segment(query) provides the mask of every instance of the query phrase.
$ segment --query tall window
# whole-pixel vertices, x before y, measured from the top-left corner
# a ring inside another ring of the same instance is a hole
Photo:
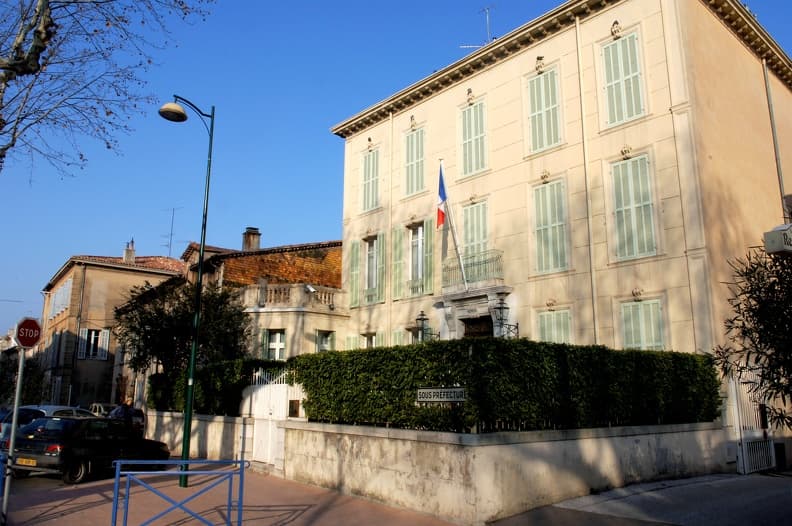
[[[548,311],[539,313],[537,318],[538,324],[538,336],[540,341],[560,343],[571,343],[571,314],[569,309],[564,310]]]
[[[409,132],[406,136],[406,142],[405,147],[406,157],[405,162],[406,184],[405,195],[411,195],[424,189],[424,132],[423,127]]]
[[[659,300],[635,302],[626,302],[621,305],[621,310],[623,337],[623,345],[625,349],[663,350],[664,346],[663,337],[663,325],[661,304]]]
[[[465,273],[467,279],[472,282],[481,281],[490,277],[490,269],[488,265],[486,250],[487,250],[487,202],[483,202],[463,207],[463,214],[464,232],[463,237]]]
[[[424,273],[424,228],[422,223],[409,228],[410,250],[410,281],[421,282],[421,290]]]
[[[316,338],[317,352],[321,352],[335,350],[335,331],[316,330]]]
[[[380,234],[375,237],[369,238],[364,241],[365,253],[365,261],[364,265],[365,273],[364,281],[365,279],[364,299],[365,303],[372,303],[384,301],[384,266],[385,262],[384,245],[384,234]]]
[[[286,356],[286,347],[285,330],[281,329],[264,329],[262,332],[262,358],[270,360],[285,360]]]
[[[554,68],[546,71],[530,79],[528,83],[528,91],[530,107],[531,151],[536,152],[558,144],[561,140],[560,129],[560,118],[558,94],[558,70]]]
[[[360,241],[355,240],[350,243],[349,256],[349,269],[350,277],[349,279],[350,307],[358,307],[360,303]]]
[[[50,303],[49,317],[51,318],[68,308],[71,295],[72,282],[74,281],[70,278],[59,287],[55,291],[51,296]]]
[[[646,154],[638,157],[612,164],[612,174],[613,178],[617,257],[626,259],[652,255],[656,252],[652,197],[648,167],[648,159]]]
[[[375,149],[369,152],[364,155],[363,170],[363,211],[369,211],[379,206],[378,195],[378,179],[379,151]]]
[[[462,176],[470,175],[480,171],[486,168],[486,145],[485,122],[485,107],[483,101],[478,101],[462,110]]]
[[[109,329],[97,330],[99,329],[88,329],[84,328],[79,330],[78,359],[99,360],[107,360],[107,355],[109,343]]]
[[[643,114],[644,110],[641,88],[641,74],[637,35],[633,33],[624,36],[603,46],[602,53],[604,62],[605,84],[607,107],[607,125],[615,125],[630,120]]]
[[[538,272],[548,272],[562,270],[567,267],[566,217],[565,204],[565,190],[563,181],[557,181],[536,187],[534,191],[536,251],[536,268]]]

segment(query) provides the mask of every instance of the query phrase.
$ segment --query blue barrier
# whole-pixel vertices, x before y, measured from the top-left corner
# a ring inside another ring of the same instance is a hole
[[[213,524],[184,505],[212,489],[227,481],[228,487],[226,510],[226,525],[231,526],[233,495],[233,480],[236,475],[239,479],[237,497],[237,526],[241,526],[242,520],[244,488],[244,471],[251,464],[247,461],[241,460],[236,461],[226,460],[169,460],[165,461],[151,460],[115,460],[115,475],[113,499],[113,507],[110,526],[116,526],[119,500],[120,482],[122,476],[126,477],[125,490],[123,497],[124,504],[123,513],[123,526],[127,526],[129,505],[131,498],[130,488],[133,481],[168,502],[172,506],[141,523],[141,526],[145,526],[175,510],[180,509],[195,519],[209,526]],[[215,479],[199,491],[180,501],[174,499],[164,494],[143,480],[140,475],[153,476],[170,476],[179,477],[183,476],[208,475]],[[149,465],[156,466],[178,466],[179,470],[140,470],[122,469],[123,465],[138,467]],[[205,466],[237,466],[232,470],[205,469],[201,470],[189,470],[189,465],[197,465]]]

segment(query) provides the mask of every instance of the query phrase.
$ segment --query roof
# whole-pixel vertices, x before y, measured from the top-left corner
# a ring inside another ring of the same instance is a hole
[[[282,246],[250,251],[227,252],[213,256],[207,260],[207,265],[217,267],[222,266],[222,277],[224,286],[243,286],[256,284],[263,279],[271,283],[306,283],[335,288],[341,288],[341,263],[342,241],[327,241],[323,242]]]
[[[140,272],[173,276],[184,274],[186,267],[186,262],[165,256],[134,256],[134,262],[126,262],[123,257],[79,255],[81,256],[73,256],[60,268],[43,289],[45,291],[50,290],[71,267],[82,264],[134,272]]]
[[[576,18],[585,19],[624,0],[569,0],[555,9],[501,37],[465,57],[334,126],[330,131],[343,138],[347,138],[389,118],[391,114],[396,114],[415,106],[439,92],[444,91],[464,81],[480,72],[508,59],[513,55],[575,24]],[[778,44],[756,20],[753,14],[738,0],[701,0],[758,58],[767,60],[768,68],[773,71],[786,86],[792,89],[792,61]]]
[[[190,242],[180,258],[185,261],[189,261],[193,253],[197,253],[200,252],[200,244],[195,242]],[[214,246],[204,245],[204,259],[206,259],[207,255],[231,253],[235,250]]]

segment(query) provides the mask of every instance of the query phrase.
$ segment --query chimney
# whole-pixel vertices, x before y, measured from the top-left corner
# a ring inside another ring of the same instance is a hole
[[[259,250],[260,246],[260,239],[261,235],[258,228],[252,227],[247,227],[243,235],[243,240],[242,251],[252,251]]]
[[[123,262],[126,263],[134,264],[135,258],[134,239],[131,239],[126,245],[123,256]]]

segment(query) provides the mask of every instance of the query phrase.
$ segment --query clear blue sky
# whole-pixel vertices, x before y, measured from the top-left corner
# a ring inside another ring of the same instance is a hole
[[[241,249],[242,233],[247,225],[260,228],[262,247],[341,239],[344,141],[330,133],[330,127],[471,52],[459,46],[484,44],[488,36],[484,7],[490,6],[491,36],[500,36],[558,6],[561,0],[403,0],[396,2],[302,0],[294,2],[220,0],[205,23],[172,26],[176,46],[155,55],[159,63],[147,74],[148,90],[166,102],[179,93],[206,111],[216,106],[215,142],[206,244]],[[137,255],[169,255],[168,243],[172,236],[170,255],[178,258],[191,240],[199,241],[208,137],[194,113],[186,124],[176,125],[159,118],[156,105],[133,121],[134,134],[120,137],[122,156],[111,154],[100,145],[85,143],[90,165],[65,180],[43,163],[30,170],[9,163],[0,175],[0,334],[13,327],[22,316],[42,317],[42,288],[72,255],[121,256],[127,241],[134,237]],[[792,50],[792,3],[788,0],[750,0],[748,6],[789,55]]]

